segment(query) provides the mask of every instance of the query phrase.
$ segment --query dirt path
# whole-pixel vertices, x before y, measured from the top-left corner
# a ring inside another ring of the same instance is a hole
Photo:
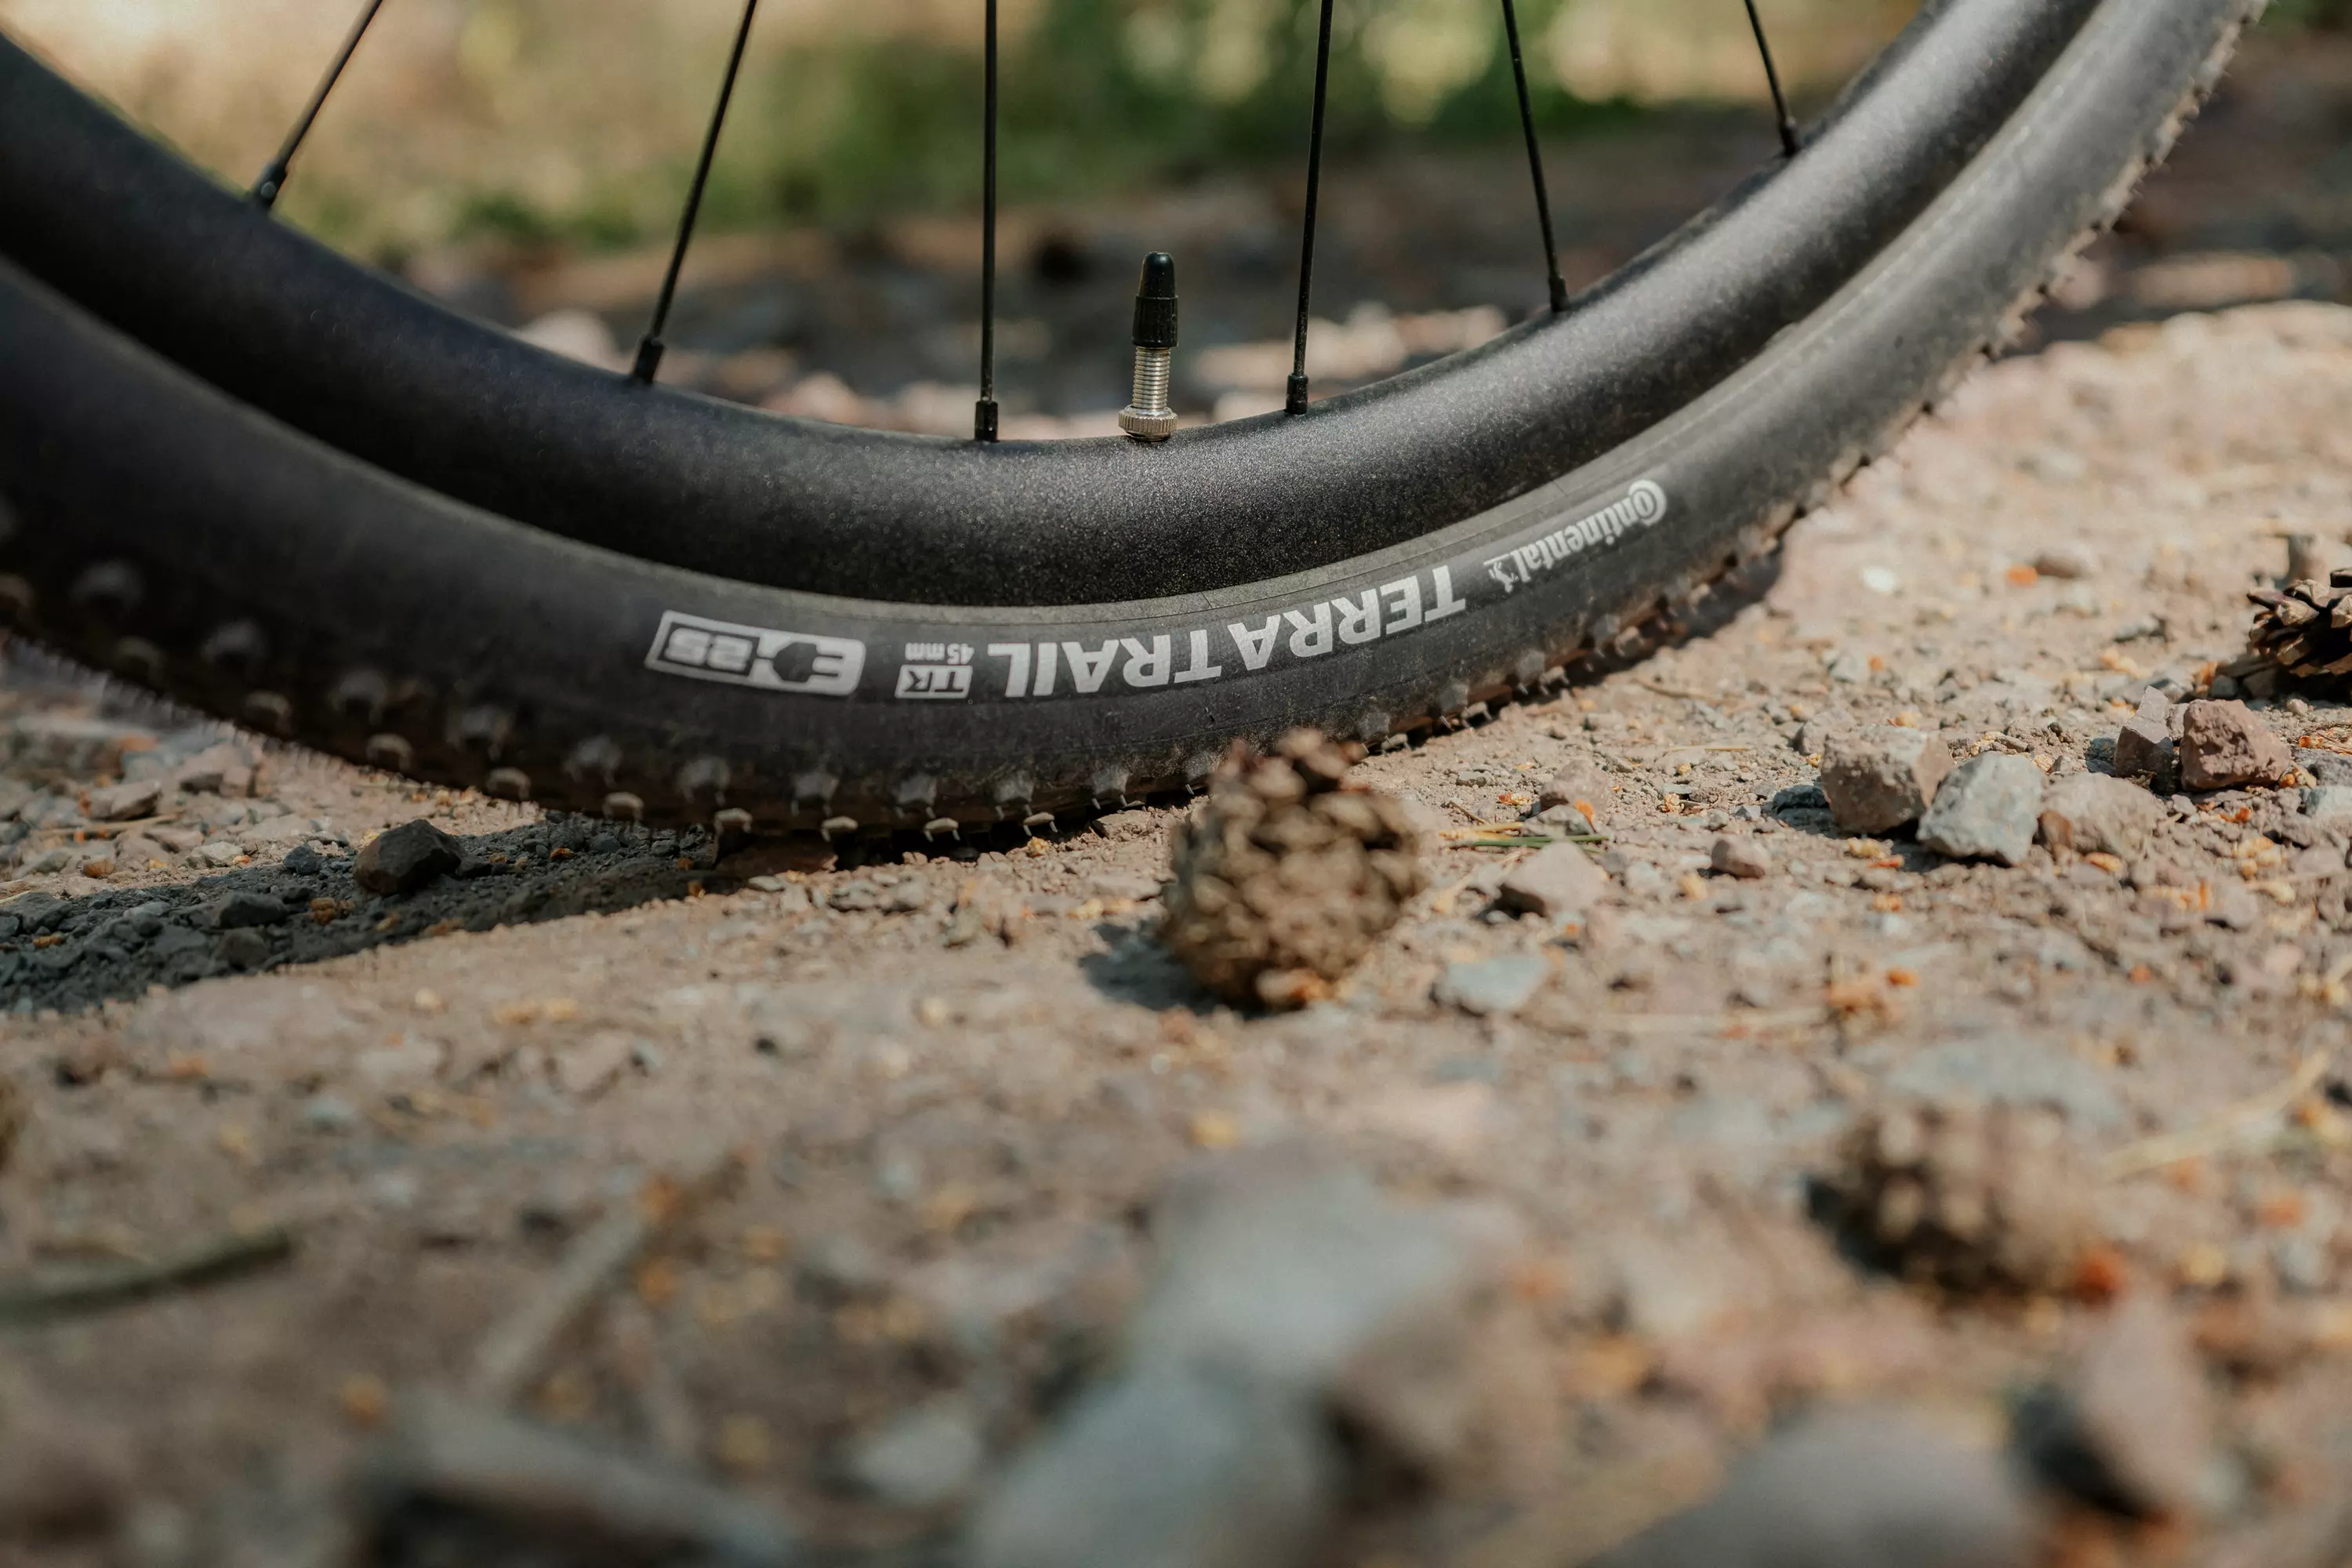
[[[1172,806],[1120,812],[1063,841],[815,869],[712,865],[710,845],[622,836],[280,754],[245,797],[235,757],[185,765],[216,737],[104,712],[20,661],[9,696],[18,775],[89,763],[166,776],[142,826],[103,841],[73,786],[18,802],[24,861],[58,868],[10,885],[5,1068],[16,1136],[0,1186],[0,1538],[25,1535],[81,1486],[97,1539],[53,1519],[59,1561],[190,1562],[279,1560],[344,1514],[332,1486],[399,1392],[467,1383],[478,1344],[644,1186],[718,1143],[745,1152],[738,1180],[617,1276],[615,1300],[531,1365],[522,1403],[552,1421],[687,1455],[828,1542],[934,1541],[1105,1361],[1154,1256],[1138,1215],[1185,1163],[1311,1138],[1342,1149],[1404,1200],[1475,1200],[1508,1217],[1526,1326],[1508,1380],[1535,1405],[1491,1435],[1502,1459],[1353,1511],[1351,1562],[1568,1561],[1597,1525],[1551,1519],[1551,1546],[1509,1559],[1509,1507],[1564,1496],[1685,1497],[1782,1413],[1821,1398],[1887,1397],[1989,1432],[2009,1392],[2060,1365],[2118,1288],[2196,1324],[2221,1411],[2209,1437],[2179,1411],[2147,1419],[2193,1452],[2199,1539],[2245,1541],[2341,1481],[2352,1143],[2328,1073],[2193,1159],[2082,1188],[2100,1237],[2094,1278],[2014,1300],[1921,1293],[1855,1267],[1807,1215],[1807,1180],[1835,1170],[1841,1134],[1891,1097],[2044,1107],[2086,1161],[2210,1120],[2345,1045],[2348,818],[2306,817],[2294,789],[2179,797],[2131,859],[1952,863],[1901,838],[1850,839],[1811,805],[1809,745],[1846,720],[1937,727],[1957,752],[2013,752],[2058,779],[2102,760],[2140,691],[2237,651],[2248,585],[2284,565],[2283,526],[2337,536],[2352,496],[2352,311],[2297,304],[2174,321],[1995,367],[1793,538],[1775,580],[1656,658],[1363,765],[1443,829],[1513,817],[1563,768],[1592,793],[1612,890],[1571,935],[1489,908],[1512,856],[1444,840],[1425,898],[1333,1001],[1288,1016],[1238,1016],[1196,994],[1150,935]],[[467,876],[397,900],[352,888],[343,853],[372,831],[427,811],[473,846]],[[260,1235],[252,1267],[114,1304],[25,1296],[108,1269]],[[2351,766],[2352,709],[2257,704],[2320,779]],[[1769,852],[1759,880],[1708,871],[1719,834]],[[127,731],[163,742],[115,763]]]

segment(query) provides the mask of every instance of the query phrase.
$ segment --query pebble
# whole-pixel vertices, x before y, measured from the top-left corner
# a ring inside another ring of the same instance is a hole
[[[275,897],[247,890],[233,890],[208,906],[205,914],[205,923],[215,929],[225,930],[276,924],[289,919],[293,912],[291,908]]]
[[[1717,1496],[1665,1521],[1591,1563],[1591,1568],[2022,1568],[2029,1562],[2034,1525],[2027,1500],[1995,1450],[1958,1447],[1920,1424],[1889,1413],[1861,1411],[1818,1416],[1776,1437],[1738,1468]]]
[[[2177,752],[2172,725],[2172,703],[2166,694],[2151,686],[2143,691],[2136,716],[2126,722],[2115,740],[2111,764],[2116,774],[2126,779],[2145,779],[2158,791],[2169,790],[2176,771]]]
[[[2128,858],[2137,858],[2162,817],[2162,807],[2147,790],[2113,775],[2084,773],[2055,781],[2044,791],[2038,823],[2042,842],[2054,849],[2065,849],[2083,854],[2103,852]]]
[[[2101,564],[2098,555],[2087,545],[2076,542],[2048,547],[2034,556],[2031,563],[2040,576],[2069,581],[2088,578],[2097,574]]]
[[[1551,973],[1549,963],[1541,954],[1515,954],[1485,961],[1450,963],[1433,987],[1434,1000],[1476,1016],[1508,1016],[1517,1014],[1533,996]]]
[[[270,952],[268,942],[256,929],[239,928],[226,931],[215,944],[215,952],[224,962],[239,970],[251,970],[267,962]]]
[[[302,1104],[299,1113],[300,1124],[307,1130],[322,1133],[340,1134],[353,1131],[359,1126],[359,1112],[349,1101],[332,1094],[322,1093],[312,1096]]]
[[[215,840],[201,844],[194,853],[202,863],[219,868],[234,867],[247,855],[241,844],[227,840]]]
[[[1610,882],[1607,873],[1579,845],[1561,843],[1548,846],[1511,869],[1497,889],[1496,905],[1506,910],[1534,914],[1555,922],[1578,919],[1608,892]]]
[[[425,819],[418,818],[381,834],[360,851],[353,867],[353,879],[369,891],[388,895],[408,893],[456,870],[463,859],[457,841]]]
[[[2304,788],[2301,793],[2301,809],[2305,816],[2319,822],[2340,822],[2352,818],[2352,785],[2338,784],[2321,784]]]
[[[291,875],[307,878],[320,875],[326,868],[326,858],[308,843],[297,845],[285,855],[281,863],[281,869]]]
[[[1751,837],[1717,836],[1710,847],[1709,861],[1711,868],[1718,873],[1744,879],[1759,879],[1769,875],[1772,863],[1769,852]]]
[[[2212,1446],[2210,1401],[2201,1368],[2184,1329],[2163,1300],[2148,1291],[2126,1295],[2097,1328],[2062,1383],[2028,1399],[2019,1415],[2019,1447],[2044,1481],[2098,1507],[2137,1519],[2181,1519],[2195,1513]]]
[[[2287,744],[2240,701],[2199,700],[2186,704],[2179,743],[2181,783],[2190,790],[2211,790],[2246,784],[2281,783],[2294,773],[2294,763]]]
[[[1839,826],[1852,833],[1883,833],[1920,818],[1953,765],[1947,744],[1934,732],[1890,726],[1872,726],[1831,738],[1822,753],[1821,788]]]
[[[159,781],[150,779],[96,788],[89,792],[87,814],[91,820],[104,822],[124,821],[152,815],[160,798],[161,785]]]
[[[971,1406],[960,1398],[940,1400],[904,1414],[854,1445],[845,1461],[848,1474],[864,1491],[892,1506],[917,1509],[935,1507],[960,1499],[970,1490],[986,1458],[985,1439]]]
[[[1857,727],[1857,721],[1852,712],[1842,706],[1832,705],[1818,711],[1801,724],[1794,742],[1798,752],[1808,757],[1825,753],[1831,739],[1850,732]]]
[[[2043,776],[2031,759],[2002,752],[1985,752],[1961,764],[1944,781],[1918,826],[1918,842],[1953,858],[1990,858],[2010,866],[2019,865],[2032,849],[2042,798]]]

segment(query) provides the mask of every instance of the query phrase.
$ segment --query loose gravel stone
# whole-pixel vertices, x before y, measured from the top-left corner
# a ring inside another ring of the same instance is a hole
[[[1710,847],[1709,864],[1718,873],[1744,879],[1759,879],[1769,875],[1772,865],[1770,853],[1752,837],[1717,836]]]
[[[1580,845],[1558,843],[1545,847],[1510,870],[1496,891],[1497,907],[1509,911],[1534,914],[1555,922],[1579,919],[1609,892],[1610,877]]]
[[[93,789],[89,794],[87,814],[92,821],[115,822],[142,817],[152,814],[160,798],[161,782],[150,779]]]
[[[1821,787],[1838,826],[1850,832],[1880,834],[1916,821],[1926,812],[1952,765],[1952,755],[1944,742],[1933,732],[1891,726],[1874,726],[1832,737],[1823,746]]]
[[[1594,1568],[2021,1568],[2030,1561],[2034,1522],[2028,1500],[1996,1451],[1959,1447],[1915,1422],[1885,1414],[1855,1412],[1818,1417],[1775,1439],[1741,1467],[1716,1497],[1658,1525],[1591,1563]]]
[[[2163,816],[2163,808],[2145,788],[2112,775],[2084,773],[2056,780],[2044,790],[2039,818],[2040,838],[2050,847],[2086,854],[2103,852],[2130,858],[2140,855]]]
[[[2157,793],[2168,792],[2174,786],[2178,773],[2178,755],[2173,723],[2173,705],[2164,693],[2151,687],[2143,691],[2136,716],[2126,722],[2114,741],[2111,765],[2117,777],[2147,782]]]
[[[200,845],[194,853],[195,858],[205,864],[224,868],[235,866],[247,856],[242,845],[227,840],[215,840]]]
[[[364,889],[383,895],[409,893],[458,868],[463,858],[457,842],[425,818],[418,818],[383,833],[361,850],[353,868],[353,879]]]
[[[242,970],[253,969],[267,962],[269,955],[268,942],[258,931],[251,928],[238,928],[226,931],[215,944],[215,951],[220,959],[233,967]]]
[[[2079,542],[2069,542],[2046,548],[2035,555],[2031,563],[2039,576],[2071,581],[2096,576],[2100,569],[2099,556],[2088,546]]]
[[[2250,784],[2276,784],[2291,777],[2295,768],[2288,745],[2240,701],[2200,700],[2186,705],[2179,744],[2181,783],[2190,790],[2211,790]]]
[[[1507,1016],[1517,1013],[1533,996],[1551,972],[1549,963],[1539,954],[1515,954],[1486,961],[1449,964],[1437,983],[1433,994],[1437,1001],[1477,1016]]]
[[[1961,764],[1942,784],[1917,828],[1918,842],[1953,858],[1990,858],[2013,867],[2021,862],[2032,847],[2042,796],[2043,776],[2031,759],[2002,752],[1986,752]]]
[[[2020,1446],[2045,1481],[2098,1507],[2137,1519],[2182,1519],[2196,1512],[2211,1450],[2212,1423],[2204,1375],[2183,1327],[2159,1296],[2145,1292],[2126,1296],[2097,1329],[2062,1384],[2030,1399],[2020,1415]]]
[[[294,910],[278,898],[248,890],[236,890],[226,895],[207,909],[205,923],[215,929],[227,930],[278,924],[289,919]]]

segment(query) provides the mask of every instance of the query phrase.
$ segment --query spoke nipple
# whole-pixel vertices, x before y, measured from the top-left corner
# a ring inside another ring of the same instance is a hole
[[[653,384],[664,355],[666,346],[660,339],[648,335],[640,342],[631,373],[632,379],[641,384]]]
[[[1309,404],[1309,378],[1304,372],[1294,372],[1287,377],[1286,402],[1286,413],[1294,416],[1305,413]]]
[[[999,437],[999,404],[992,398],[982,397],[975,403],[974,440],[985,443],[997,441]]]
[[[1132,403],[1118,416],[1121,430],[1138,440],[1155,442],[1168,439],[1176,429],[1176,416],[1169,401],[1173,352],[1178,341],[1179,309],[1173,258],[1166,253],[1153,252],[1144,258],[1133,320],[1134,370]]]

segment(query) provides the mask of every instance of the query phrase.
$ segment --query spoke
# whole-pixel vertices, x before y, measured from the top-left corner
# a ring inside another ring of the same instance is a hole
[[[677,237],[650,324],[638,347],[631,375],[638,384],[652,384],[666,349],[662,338],[705,191],[719,139],[740,71],[759,0],[746,0],[724,77],[701,149],[679,226]]]
[[[257,178],[250,193],[252,200],[266,211],[273,207],[289,174],[290,164],[384,0],[368,0],[328,71],[320,81],[307,105],[273,159]]]
[[[984,175],[981,340],[981,394],[975,408],[975,440],[993,443],[998,437],[999,413],[995,396],[995,317],[998,182],[998,0],[986,0],[984,58]]]
[[[1801,150],[1801,142],[1798,128],[1788,108],[1780,80],[1755,0],[1745,0],[1748,15],[1767,77],[1785,156],[1794,158]]]
[[[1524,131],[1546,263],[1550,307],[1556,312],[1566,310],[1569,295],[1559,267],[1553,226],[1522,51],[1514,0],[1501,0],[1508,47]]]
[[[1292,415],[1302,413],[1307,407],[1309,388],[1306,363],[1319,178],[1333,20],[1334,0],[1321,0],[1307,185],[1293,372],[1288,378],[1286,408]]]

